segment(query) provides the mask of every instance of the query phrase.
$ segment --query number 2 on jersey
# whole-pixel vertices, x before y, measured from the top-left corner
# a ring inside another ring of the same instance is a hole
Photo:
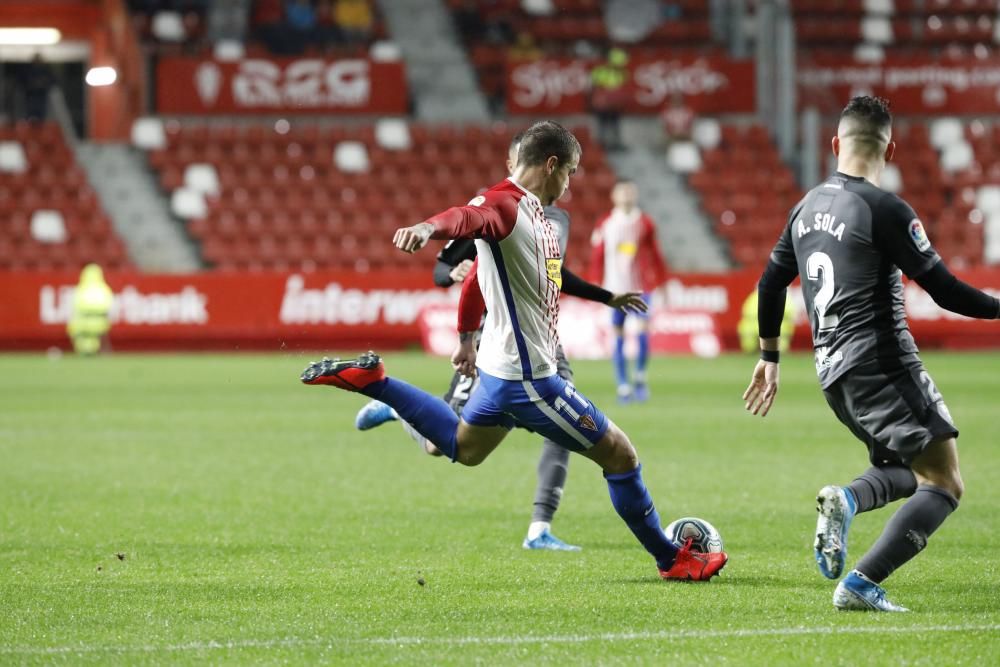
[[[819,324],[818,329],[823,332],[835,329],[839,322],[838,314],[827,313],[828,306],[834,295],[834,269],[832,259],[825,252],[815,252],[808,256],[806,264],[807,276],[810,281],[821,281],[820,287],[813,299],[813,305],[817,313]]]

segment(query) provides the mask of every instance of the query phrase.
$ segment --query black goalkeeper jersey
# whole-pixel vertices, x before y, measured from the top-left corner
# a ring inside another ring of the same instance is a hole
[[[917,348],[905,318],[901,272],[914,279],[930,269],[940,260],[913,209],[896,195],[883,191],[862,178],[848,176],[838,172],[808,193],[792,210],[785,228],[771,255],[772,262],[797,271],[802,279],[802,289],[812,328],[817,373],[822,387],[826,388],[845,372],[865,360],[882,357],[897,357],[917,353]]]

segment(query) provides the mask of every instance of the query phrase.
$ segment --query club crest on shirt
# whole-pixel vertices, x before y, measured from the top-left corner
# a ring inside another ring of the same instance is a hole
[[[468,202],[467,206],[472,206],[477,207],[483,204],[486,200],[485,196],[480,195],[473,198],[473,199]]]
[[[622,255],[630,256],[635,256],[637,253],[637,244],[633,242],[622,242],[617,245],[617,252]]]
[[[909,226],[909,230],[910,236],[919,251],[925,251],[930,247],[931,243],[919,219],[913,219]]]
[[[597,431],[597,427],[592,417],[588,414],[584,414],[579,418],[578,423],[580,427],[588,430]]]
[[[560,290],[562,286],[562,279],[561,270],[562,260],[559,258],[545,259],[546,270],[548,279],[555,283]]]

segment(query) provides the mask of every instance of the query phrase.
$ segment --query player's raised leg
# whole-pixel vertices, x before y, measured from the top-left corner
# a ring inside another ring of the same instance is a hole
[[[310,364],[301,375],[302,383],[313,385],[328,385],[363,394],[389,405],[406,421],[452,460],[467,465],[477,465],[488,456],[512,427],[509,419],[497,411],[482,413],[480,423],[472,425],[460,420],[450,406],[440,398],[396,378],[387,377],[380,357],[371,351],[353,360],[325,359]]]
[[[814,548],[816,561],[821,572],[826,578],[835,579],[841,576],[847,556],[848,531],[853,517],[857,514],[878,509],[896,500],[913,495],[917,487],[916,478],[910,469],[902,465],[885,464],[870,468],[845,487],[826,486],[817,494],[817,508],[818,516]]]

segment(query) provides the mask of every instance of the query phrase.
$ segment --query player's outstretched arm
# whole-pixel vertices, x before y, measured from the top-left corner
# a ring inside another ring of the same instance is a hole
[[[644,313],[648,311],[649,306],[642,297],[642,294],[638,292],[626,292],[628,293],[613,294],[611,299],[607,301],[607,305],[612,308],[629,312]]]
[[[915,282],[930,295],[937,305],[948,310],[964,316],[980,319],[1000,319],[1000,300],[964,282],[955,276],[948,270],[943,261],[939,261],[929,270],[915,278]]]
[[[779,383],[779,364],[775,361],[768,361],[761,359],[757,363],[752,375],[751,381],[743,396],[746,410],[755,415],[766,416],[772,406],[778,391]],[[774,342],[775,355],[777,348],[777,339],[767,339]]]
[[[462,374],[470,377],[475,376],[477,353],[475,346],[475,333],[479,328],[485,309],[485,302],[478,279],[478,257],[472,264],[463,284],[459,301],[457,326],[459,334],[459,343],[452,355],[452,363],[455,370]]]
[[[788,286],[794,279],[797,272],[793,269],[780,265],[772,258],[765,269],[758,284],[758,326],[761,350],[761,359],[757,362],[749,385],[743,395],[746,410],[755,415],[766,416],[771,408],[778,392],[779,384],[779,336],[784,313]]]
[[[633,292],[615,294],[593,283],[589,282],[578,276],[564,266],[561,268],[562,282],[561,291],[569,295],[607,305],[612,308],[635,312],[645,312],[649,309],[639,292]]]
[[[475,345],[475,336],[474,332],[464,332],[459,335],[459,342],[452,354],[451,361],[454,369],[461,374],[470,377],[476,376],[476,369],[477,351]]]
[[[427,222],[422,222],[412,226],[397,229],[393,238],[393,245],[404,252],[411,253],[415,252],[426,246],[434,231],[434,226]]]

